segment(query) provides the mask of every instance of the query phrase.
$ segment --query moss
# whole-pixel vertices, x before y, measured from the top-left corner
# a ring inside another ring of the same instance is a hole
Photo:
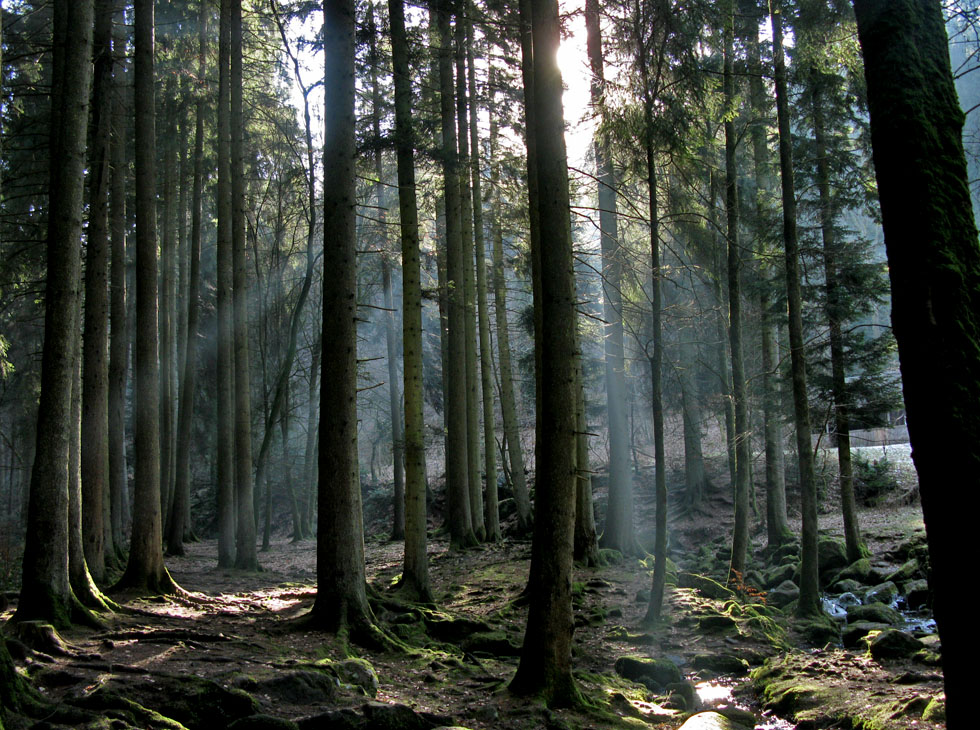
[[[932,698],[922,712],[921,718],[926,721],[940,723],[946,723],[945,697],[941,695]]]

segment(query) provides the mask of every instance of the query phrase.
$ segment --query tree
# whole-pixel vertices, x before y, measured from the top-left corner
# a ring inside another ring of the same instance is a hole
[[[411,81],[409,73],[408,49],[402,0],[389,0],[395,104],[395,139],[398,168],[399,212],[402,247],[403,363],[405,430],[405,546],[401,590],[416,600],[432,601],[426,549],[426,492],[422,372],[422,302],[417,201],[414,156],[414,134],[411,111]]]
[[[178,589],[165,568],[163,558],[160,483],[159,398],[159,365],[157,355],[157,270],[154,72],[154,5],[152,0],[137,0],[134,9],[134,55],[136,212],[136,318],[134,436],[134,475],[136,487],[133,512],[133,529],[127,567],[116,588],[157,593],[171,593]]]
[[[361,497],[357,466],[356,349],[355,156],[354,134],[355,64],[355,9],[353,0],[324,0],[324,54],[325,126],[323,159],[324,169],[331,171],[324,182],[324,260],[331,262],[323,268],[322,376],[321,377],[317,552],[317,596],[312,611],[312,623],[327,631],[349,635],[357,641],[375,643],[378,633],[366,593]]]
[[[969,689],[966,671],[971,644],[962,640],[965,627],[956,606],[956,576],[962,563],[962,541],[973,529],[973,513],[949,497],[949,487],[980,467],[975,445],[980,434],[976,385],[980,378],[980,321],[980,247],[972,211],[962,139],[964,115],[958,103],[950,69],[947,41],[940,3],[903,0],[856,0],[854,7],[865,66],[873,152],[892,288],[892,319],[900,357],[913,458],[918,474],[932,570],[930,584],[935,594],[935,612],[943,649],[948,728],[969,728]]]
[[[50,157],[60,163],[51,165],[47,253],[47,274],[44,346],[42,354],[40,402],[38,408],[37,441],[29,496],[21,597],[15,617],[17,621],[42,620],[63,629],[71,623],[72,597],[68,572],[68,464],[74,358],[78,327],[77,293],[79,284],[83,183],[88,116],[93,18],[93,0],[57,1],[53,10],[54,22]]]
[[[575,513],[576,466],[575,409],[577,360],[576,319],[567,166],[561,98],[562,81],[556,58],[561,33],[556,0],[535,0],[521,5],[522,12],[532,11],[535,127],[528,132],[535,142],[539,195],[537,203],[540,226],[541,298],[534,301],[548,327],[535,345],[540,349],[540,384],[536,452],[537,474],[536,513],[529,580],[530,605],[519,667],[510,687],[516,694],[541,696],[551,707],[578,703],[579,697],[571,671],[571,642],[574,627],[571,600],[572,557]]]

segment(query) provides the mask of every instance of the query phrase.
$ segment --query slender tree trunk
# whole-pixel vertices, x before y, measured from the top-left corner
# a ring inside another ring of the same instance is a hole
[[[175,343],[173,338],[176,244],[176,228],[175,224],[177,188],[176,179],[176,106],[177,84],[173,71],[168,74],[165,86],[165,133],[158,143],[164,150],[163,216],[159,223],[163,233],[160,249],[160,271],[158,321],[160,362],[160,474],[161,506],[165,529],[169,519],[173,488],[173,471],[171,467],[174,445],[174,389],[173,366]]]
[[[134,67],[136,176],[136,318],[134,436],[134,475],[136,488],[133,512],[133,528],[128,564],[117,588],[157,593],[172,592],[177,589],[164,566],[160,504],[159,369],[157,355],[157,253],[155,204],[156,184],[155,162],[154,43],[154,10],[152,0],[136,0],[134,15],[135,43]]]
[[[473,198],[474,247],[476,262],[476,290],[480,355],[481,387],[483,410],[484,472],[485,483],[484,496],[484,515],[487,541],[497,542],[501,540],[498,502],[495,427],[495,410],[493,384],[493,359],[491,346],[489,313],[487,299],[487,273],[480,161],[480,149],[478,124],[479,106],[475,74],[473,21],[467,18],[466,25],[467,68],[470,103],[471,174]]]
[[[129,338],[126,296],[127,283],[126,224],[127,173],[125,103],[123,97],[123,64],[117,66],[114,87],[112,140],[111,147],[111,204],[110,329],[108,387],[108,445],[109,487],[111,506],[111,529],[116,552],[121,556],[124,543],[123,532],[124,516],[128,506],[128,481],[126,456],[125,419],[127,365],[129,357]],[[125,40],[117,37],[114,42],[114,53],[119,56]]]
[[[112,107],[112,0],[100,0],[97,4],[93,40],[95,63],[93,76],[91,142],[89,150],[89,216],[85,274],[85,290],[81,435],[84,442],[81,449],[82,537],[86,560],[93,580],[102,584],[105,574],[105,554],[104,499],[108,453],[108,282],[109,256],[108,221],[110,134]]]
[[[681,329],[680,336],[678,376],[681,389],[685,468],[685,489],[688,505],[694,510],[698,510],[701,505],[708,485],[702,449],[701,412],[697,373],[699,358],[693,327]]]
[[[184,555],[184,532],[190,527],[184,523],[190,500],[190,471],[191,433],[194,410],[194,395],[196,390],[201,247],[204,185],[203,150],[206,103],[208,9],[206,2],[201,2],[199,17],[198,62],[198,83],[202,86],[197,90],[194,153],[194,160],[189,267],[187,287],[187,314],[186,335],[178,411],[176,450],[175,491],[167,541],[168,553],[175,555]]]
[[[963,539],[975,528],[975,513],[950,496],[949,486],[978,471],[976,383],[980,380],[977,333],[978,293],[980,286],[980,254],[962,142],[963,113],[958,103],[952,77],[942,10],[938,2],[858,0],[853,4],[865,63],[873,151],[892,287],[892,319],[899,351],[911,443],[918,476],[931,563],[930,586],[935,594],[935,613],[942,642],[947,725],[954,730],[970,727],[972,711],[968,670],[973,643],[965,640],[969,613],[961,610],[957,586],[963,563]]]
[[[36,434],[36,446],[28,504],[21,596],[15,616],[17,621],[42,620],[64,629],[70,625],[71,591],[69,583],[68,528],[68,468],[71,402],[75,345],[78,329],[77,295],[79,284],[83,197],[83,177],[90,86],[93,7],[91,0],[57,0],[54,5],[53,72],[51,118],[51,159],[59,162],[51,166],[47,252],[47,273],[44,342],[41,367],[41,385]]]
[[[403,276],[402,292],[405,413],[405,543],[401,590],[415,600],[429,602],[433,600],[429,580],[427,555],[425,454],[423,408],[422,298],[420,272],[420,248],[414,160],[414,136],[411,105],[411,79],[408,58],[409,53],[402,0],[388,0],[395,93],[395,137],[398,173],[399,207]]]
[[[617,198],[618,182],[611,162],[607,140],[598,133],[593,143],[596,162],[602,267],[603,307],[603,335],[609,452],[608,503],[601,545],[627,553],[633,552],[635,541],[632,520],[633,487],[628,445],[628,431],[626,413],[626,391],[622,309],[622,255],[619,249]],[[591,101],[594,108],[602,113],[605,91],[604,67],[599,0],[588,0],[586,7],[587,46],[592,74]]]
[[[356,357],[355,150],[355,9],[353,0],[324,0],[324,112],[325,120],[324,169],[331,171],[324,184],[324,259],[330,263],[324,267],[321,396],[320,405],[321,419],[319,461],[319,514],[317,544],[317,597],[310,615],[315,626],[331,632],[349,632],[354,640],[375,644],[379,633],[367,600],[360,491],[357,462]]]
[[[304,485],[307,496],[305,500],[303,533],[305,538],[313,535],[312,517],[317,483],[316,447],[318,426],[318,408],[317,387],[320,364],[321,336],[318,332],[312,348],[309,382],[306,444],[304,456]]]
[[[447,414],[447,496],[449,504],[449,527],[452,546],[457,549],[471,546],[477,543],[470,504],[467,426],[467,395],[465,369],[458,366],[465,362],[466,354],[464,282],[464,258],[462,240],[459,162],[456,150],[456,121],[453,114],[452,54],[449,0],[435,0],[439,42],[439,65],[440,101],[445,187],[448,297],[448,360],[455,365],[444,370],[447,386],[447,399],[444,406]]]
[[[535,126],[528,134],[534,137],[539,190],[540,253],[542,297],[534,301],[548,327],[535,345],[541,350],[540,398],[541,408],[537,415],[539,439],[536,445],[537,483],[537,506],[529,580],[530,606],[519,667],[510,687],[516,694],[540,696],[550,707],[574,704],[581,700],[570,669],[573,622],[571,599],[572,563],[575,514],[576,450],[574,401],[577,381],[576,320],[567,167],[561,99],[562,79],[556,60],[560,30],[556,0],[533,0],[530,4],[532,12]]]
[[[830,162],[828,155],[821,84],[820,79],[815,79],[813,93],[813,125],[816,149],[817,184],[819,193],[826,299],[826,314],[829,330],[836,443],[838,457],[840,489],[845,541],[848,560],[853,562],[868,554],[860,533],[853,481],[850,441],[849,406],[845,372],[845,355],[842,326],[844,317],[839,266],[837,259],[839,247],[835,227],[836,214],[830,184]]]
[[[743,352],[741,302],[741,271],[742,265],[739,235],[739,205],[737,185],[736,136],[734,118],[735,100],[734,55],[734,0],[726,8],[724,39],[724,93],[727,110],[724,124],[725,140],[726,196],[727,225],[729,337],[732,371],[732,398],[734,407],[736,472],[735,491],[735,521],[733,534],[729,581],[737,580],[738,575],[745,573],[749,539],[750,499],[750,438]]]
[[[503,233],[500,221],[500,213],[503,205],[499,193],[494,192],[491,227],[496,330],[500,373],[501,411],[510,465],[510,475],[517,515],[517,529],[520,534],[530,533],[532,522],[531,507],[525,473],[525,467],[517,414],[507,314],[506,282],[503,255]],[[491,189],[498,192],[500,183],[499,165],[496,158],[497,142],[497,117],[491,113],[490,124]],[[491,66],[490,89],[494,90],[494,67]]]
[[[594,512],[588,440],[588,430],[581,358],[577,374],[576,395],[576,467],[577,471],[573,557],[576,562],[586,567],[597,567],[601,565]]]
[[[231,151],[230,61],[231,55],[231,0],[221,0],[219,39],[219,86],[217,120],[218,124],[217,245],[217,455],[218,565],[225,568],[233,567],[236,560],[236,528],[237,522],[235,486],[235,426],[233,272],[232,234]]]
[[[464,314],[467,452],[469,503],[474,533],[480,543],[486,539],[484,512],[480,473],[480,458],[479,417],[480,403],[477,373],[476,287],[474,269],[473,203],[470,186],[470,164],[465,57],[465,3],[458,3],[455,29],[456,109],[458,132],[458,177],[460,189],[460,210],[462,253],[462,290]]]
[[[253,496],[253,466],[252,461],[250,363],[248,334],[248,287],[246,261],[244,151],[242,5],[241,0],[232,0],[230,89],[231,105],[231,166],[234,335],[235,405],[235,473],[237,505],[236,555],[235,566],[240,569],[259,570],[256,548],[256,533]]]
[[[786,264],[786,278],[788,301],[793,393],[801,498],[802,527],[801,544],[801,591],[796,613],[801,617],[820,616],[817,540],[817,493],[814,472],[809,409],[807,397],[799,264],[799,251],[796,222],[796,206],[786,72],[782,43],[783,35],[780,0],[771,0],[771,15],[773,30],[773,39],[783,212],[783,228]]]

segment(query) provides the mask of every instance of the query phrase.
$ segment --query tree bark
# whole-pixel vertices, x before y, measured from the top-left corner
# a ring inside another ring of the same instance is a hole
[[[980,468],[976,443],[980,435],[976,385],[980,378],[980,359],[977,355],[980,303],[980,249],[972,210],[961,134],[964,120],[953,85],[943,16],[938,2],[858,0],[854,3],[859,36],[864,56],[873,149],[892,288],[892,319],[899,350],[913,456],[918,474],[931,563],[930,585],[935,594],[935,613],[942,642],[947,724],[954,730],[971,726],[968,665],[972,644],[964,640],[967,614],[957,607],[963,540],[974,528],[975,514],[950,495],[949,487]]]
[[[780,0],[772,0],[770,14],[773,30],[773,40],[783,213],[783,234],[785,251],[794,410],[801,496],[802,529],[801,540],[801,591],[796,613],[801,617],[820,616],[817,540],[817,492],[814,474],[810,419],[807,395],[799,264],[799,247],[797,238],[795,189],[786,73],[782,41],[783,33]]]
[[[59,163],[51,165],[47,253],[47,274],[44,341],[41,366],[41,386],[34,460],[28,504],[21,596],[15,620],[42,620],[63,629],[70,625],[71,594],[68,570],[68,467],[71,399],[78,320],[76,301],[79,284],[82,221],[83,175],[90,86],[93,7],[91,0],[59,0],[54,3],[53,65],[50,156]]]
[[[561,99],[562,79],[556,60],[560,30],[556,0],[534,0],[530,3],[532,12],[535,127],[528,132],[535,141],[539,196],[541,298],[535,300],[535,308],[541,310],[541,320],[549,324],[536,344],[540,351],[540,410],[537,415],[539,438],[536,445],[537,483],[537,506],[529,580],[530,606],[519,667],[510,687],[516,694],[540,696],[550,707],[574,704],[581,700],[570,669],[573,626],[571,591],[575,504],[576,466],[575,409],[568,406],[575,400],[577,357],[575,299],[567,167]]]
[[[422,297],[420,273],[420,247],[414,159],[414,136],[411,105],[411,79],[408,59],[409,53],[402,0],[388,0],[395,94],[395,138],[398,174],[399,208],[402,259],[403,361],[405,431],[405,536],[404,563],[400,590],[415,600],[429,602],[433,600],[428,573],[426,515],[426,488],[423,401]]]

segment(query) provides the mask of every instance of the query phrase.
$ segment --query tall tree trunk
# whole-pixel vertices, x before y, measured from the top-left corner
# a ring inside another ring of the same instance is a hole
[[[491,346],[489,313],[487,299],[487,271],[481,178],[479,134],[478,126],[479,106],[475,74],[473,21],[469,17],[466,21],[467,71],[470,102],[470,121],[471,173],[473,200],[474,246],[476,262],[476,291],[480,353],[481,387],[483,414],[484,466],[484,516],[487,541],[497,542],[501,540],[497,486],[496,443],[495,436],[495,411],[493,385],[493,360]]]
[[[108,387],[108,443],[109,487],[111,507],[111,529],[117,556],[121,556],[124,542],[123,535],[124,516],[128,507],[128,480],[126,454],[125,420],[127,366],[129,357],[129,337],[126,295],[127,285],[126,222],[127,175],[126,164],[126,128],[123,73],[124,66],[121,60],[116,69],[114,88],[111,154],[111,196],[110,329]],[[121,56],[125,41],[117,36],[114,41],[114,54]]]
[[[757,231],[760,238],[760,251],[757,260],[758,274],[761,280],[759,290],[761,356],[762,360],[762,395],[765,465],[767,542],[770,547],[777,547],[792,539],[787,516],[785,486],[785,461],[783,447],[782,413],[778,372],[778,354],[777,319],[772,310],[772,273],[766,232],[769,228],[771,212],[767,201],[771,186],[771,175],[768,169],[772,161],[767,142],[768,119],[772,110],[764,84],[760,48],[761,25],[756,14],[760,7],[753,1],[747,13],[752,27],[747,33],[747,61],[750,69],[749,90],[754,119],[749,129],[752,146],[755,184],[755,211]]]
[[[800,599],[797,606],[797,614],[802,617],[820,615],[817,541],[818,535],[817,494],[813,463],[810,417],[807,397],[799,264],[799,248],[797,236],[795,191],[787,85],[783,46],[782,14],[779,0],[771,0],[771,16],[773,31],[773,43],[783,211],[783,234],[785,250],[793,394],[802,512]]]
[[[608,502],[601,545],[627,554],[633,551],[635,544],[632,520],[633,489],[631,468],[629,459],[622,304],[622,254],[619,248],[617,198],[617,181],[610,157],[608,140],[598,132],[593,143],[596,163],[602,268],[603,306],[603,336],[609,453]],[[591,104],[602,114],[605,94],[604,61],[598,0],[587,0],[585,11],[588,53],[592,75]]]
[[[465,54],[465,3],[457,3],[455,37],[456,90],[456,108],[458,131],[458,177],[460,189],[460,210],[462,253],[462,292],[464,309],[467,453],[469,501],[473,530],[478,541],[485,541],[486,535],[480,468],[479,410],[480,406],[477,371],[476,287],[474,269],[473,203],[470,186],[470,165]]]
[[[53,64],[50,157],[59,163],[51,165],[47,253],[47,283],[45,293],[45,324],[35,453],[28,504],[21,596],[15,616],[17,621],[42,620],[64,629],[70,625],[71,592],[68,571],[68,469],[71,399],[78,320],[76,301],[80,272],[80,240],[82,228],[83,177],[90,86],[93,7],[92,0],[58,0],[54,4]]]
[[[367,600],[360,490],[357,465],[356,354],[355,151],[355,9],[353,0],[324,0],[324,106],[325,126],[323,168],[331,171],[324,184],[324,261],[323,297],[321,411],[319,462],[319,514],[317,544],[317,596],[310,616],[314,625],[330,632],[350,632],[352,640],[376,644],[380,636]]]
[[[100,0],[97,4],[93,40],[95,64],[93,76],[91,142],[89,149],[89,217],[85,274],[85,290],[81,435],[84,442],[81,449],[82,537],[85,555],[92,579],[102,584],[105,574],[105,556],[104,497],[108,456],[108,280],[109,255],[108,222],[110,131],[112,108],[112,0]]]
[[[749,538],[750,498],[749,491],[751,450],[742,338],[741,291],[741,271],[742,265],[739,236],[739,205],[737,185],[736,136],[734,117],[736,104],[734,70],[734,0],[726,6],[724,37],[724,76],[723,81],[726,110],[724,126],[725,146],[729,334],[732,372],[732,398],[734,407],[736,472],[735,491],[735,513],[729,581],[737,580],[737,576],[745,572]]]
[[[230,85],[231,111],[231,168],[234,336],[235,428],[235,472],[237,507],[236,554],[235,567],[254,571],[259,568],[257,556],[253,490],[250,387],[248,325],[248,287],[246,263],[244,151],[242,12],[242,0],[232,0]]]
[[[680,333],[678,377],[681,389],[684,448],[685,482],[685,491],[688,504],[692,510],[698,510],[701,505],[708,485],[702,449],[701,410],[697,372],[699,357],[693,327],[685,327]]]
[[[873,151],[892,287],[892,319],[900,357],[910,436],[919,482],[931,564],[930,585],[935,594],[935,612],[942,644],[948,728],[969,728],[971,708],[968,666],[973,644],[965,640],[968,614],[958,607],[957,576],[962,572],[963,540],[974,529],[975,514],[950,496],[949,487],[980,468],[976,444],[980,438],[976,385],[980,378],[978,351],[980,271],[980,248],[971,203],[962,140],[963,114],[956,99],[948,55],[948,45],[940,2],[855,0],[855,15],[865,63]]]
[[[221,0],[219,32],[219,85],[217,118],[218,124],[217,242],[217,456],[218,566],[228,568],[235,564],[236,555],[235,432],[233,269],[232,234],[231,151],[230,61],[231,55],[231,0]]]
[[[134,437],[134,475],[136,488],[133,512],[133,526],[130,551],[126,570],[116,588],[158,593],[173,592],[176,587],[164,566],[160,504],[159,369],[157,357],[157,272],[156,207],[154,67],[154,9],[152,0],[136,0],[134,15],[135,43],[134,68],[136,176],[136,317]]]
[[[500,215],[503,204],[499,192],[500,173],[497,158],[497,123],[495,114],[490,117],[491,188],[494,192],[491,230],[493,253],[493,271],[495,314],[498,356],[500,372],[500,391],[501,411],[510,465],[510,476],[513,490],[517,516],[517,530],[521,535],[530,532],[532,521],[530,501],[525,473],[525,467],[516,407],[507,312],[506,284],[503,253],[503,233],[500,221]],[[492,94],[495,90],[494,67],[490,67]]]
[[[168,553],[175,555],[184,555],[184,532],[191,526],[184,523],[190,500],[190,468],[191,432],[194,410],[194,395],[196,390],[201,247],[204,185],[203,150],[206,103],[208,7],[203,0],[200,4],[198,50],[198,76],[200,87],[197,91],[193,173],[192,214],[189,260],[189,274],[187,284],[187,315],[186,334],[178,410],[174,499],[167,541]]]
[[[541,350],[540,398],[541,408],[537,415],[539,438],[536,445],[537,483],[537,507],[529,579],[530,606],[519,666],[509,688],[517,694],[540,696],[550,707],[574,704],[581,700],[570,669],[573,622],[571,593],[576,471],[575,409],[568,406],[575,401],[577,357],[575,299],[566,152],[561,98],[563,81],[556,60],[560,30],[556,0],[534,0],[530,4],[532,12],[535,125],[528,135],[534,137],[539,190],[538,209],[540,228],[541,298],[534,301],[548,327],[535,345]]]
[[[835,431],[839,470],[839,481],[845,541],[848,560],[853,562],[868,554],[860,533],[853,481],[850,440],[849,406],[845,372],[845,357],[843,331],[844,305],[837,257],[839,248],[835,226],[836,214],[830,186],[830,163],[828,154],[821,84],[820,78],[813,80],[813,125],[816,149],[817,184],[819,195],[826,298],[826,313],[829,329]]]
[[[164,164],[163,183],[163,215],[160,223],[163,233],[160,249],[160,270],[158,320],[160,368],[160,421],[159,425],[160,443],[160,467],[161,511],[166,529],[172,503],[173,481],[172,458],[174,454],[174,421],[175,389],[173,367],[175,344],[173,336],[176,246],[176,200],[177,194],[176,167],[176,104],[177,86],[175,72],[169,71],[165,85],[165,132],[158,142],[163,149]]]
[[[581,357],[577,373],[576,396],[576,472],[575,527],[574,534],[573,557],[576,562],[586,567],[597,567],[601,564],[594,512],[588,438],[589,438]]]
[[[411,106],[411,79],[408,59],[409,53],[402,0],[388,0],[395,94],[395,138],[398,173],[399,207],[403,275],[402,294],[403,324],[403,353],[405,408],[405,543],[401,590],[415,600],[429,602],[433,600],[428,574],[426,516],[426,492],[423,400],[422,297],[420,273],[420,248],[414,160],[414,135]]]
[[[432,0],[435,4],[439,43],[438,52],[443,163],[445,183],[446,235],[448,293],[448,360],[455,365],[443,371],[447,382],[447,398],[444,405],[447,416],[446,464],[447,468],[447,498],[449,505],[449,528],[452,546],[457,549],[471,546],[477,543],[470,504],[467,426],[467,397],[465,368],[460,368],[466,357],[464,274],[465,259],[462,248],[461,207],[455,119],[453,109],[452,50],[449,0]]]

